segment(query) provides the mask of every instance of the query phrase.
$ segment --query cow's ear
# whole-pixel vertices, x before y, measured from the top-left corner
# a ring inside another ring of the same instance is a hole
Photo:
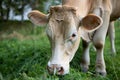
[[[91,32],[99,28],[100,27],[102,27],[100,26],[104,23],[103,22],[102,18],[93,14],[90,14],[86,16],[81,20],[81,25],[84,30],[88,32]]]
[[[31,11],[28,15],[28,19],[29,17],[30,21],[36,25],[38,25],[43,26],[47,24],[48,20],[48,16],[39,11],[35,10]]]

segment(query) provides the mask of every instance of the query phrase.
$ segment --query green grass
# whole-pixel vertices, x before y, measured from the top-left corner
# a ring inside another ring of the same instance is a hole
[[[120,38],[119,33],[120,35],[120,26],[118,25],[119,21],[115,23],[116,27],[116,38],[115,42],[117,53],[116,57],[115,55],[114,57],[110,55],[111,51],[110,50],[110,45],[108,37],[106,40],[105,50],[104,52],[107,70],[107,75],[106,77],[98,76],[93,76],[95,75],[91,73],[95,71],[95,63],[96,53],[92,49],[90,50],[91,56],[91,62],[90,69],[88,73],[82,73],[80,67],[80,61],[82,49],[81,44],[74,58],[71,63],[70,74],[68,74],[64,76],[53,76],[49,75],[46,69],[46,66],[49,59],[51,55],[50,46],[48,39],[44,32],[45,30],[44,28],[36,27],[31,27],[34,26],[30,23],[29,22],[21,23],[15,21],[13,22],[9,22],[0,24],[1,28],[0,26],[1,38],[2,36],[0,43],[0,80],[120,80]],[[23,36],[22,39],[18,39],[19,35],[16,37],[17,36],[7,37],[7,36],[12,35],[14,31],[22,35]],[[3,37],[4,34],[6,37]]]

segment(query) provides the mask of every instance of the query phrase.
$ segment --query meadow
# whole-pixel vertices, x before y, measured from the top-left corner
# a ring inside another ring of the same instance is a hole
[[[51,50],[49,42],[47,37],[45,33],[45,28],[35,26],[28,21],[26,21],[23,23],[15,21],[11,21],[7,22],[0,22],[0,80],[120,80],[120,24],[119,26],[120,22],[119,21],[115,22],[115,31],[116,37],[115,41],[116,49],[116,56],[112,56],[111,54],[110,43],[108,36],[106,39],[106,42],[105,47],[104,54],[106,65],[107,73],[107,77],[97,76],[94,74],[95,69],[95,65],[96,53],[92,48],[92,46],[90,50],[91,62],[90,68],[88,73],[85,73],[81,72],[80,66],[80,62],[82,50],[81,44],[74,57],[74,58],[70,64],[71,66],[70,70],[70,74],[68,74],[64,76],[59,76],[55,75],[53,76],[48,74],[46,67],[48,61],[51,55]]]

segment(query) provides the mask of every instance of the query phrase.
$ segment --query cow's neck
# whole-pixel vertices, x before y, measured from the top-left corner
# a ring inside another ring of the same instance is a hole
[[[82,17],[86,16],[88,14],[90,7],[90,1],[88,0],[63,0],[62,5],[67,5],[72,7],[76,7],[77,9],[77,14]]]

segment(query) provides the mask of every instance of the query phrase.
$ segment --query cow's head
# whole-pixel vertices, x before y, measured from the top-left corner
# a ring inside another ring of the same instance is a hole
[[[76,9],[72,7],[64,6],[55,6],[50,8],[50,12],[49,15],[46,15],[38,11],[33,11],[28,14],[29,19],[35,24],[40,25],[44,25],[48,23],[47,27],[46,28],[46,32],[48,36],[49,40],[51,44],[52,52],[52,56],[49,61],[47,66],[49,73],[53,74],[55,73],[59,75],[63,75],[68,73],[69,71],[69,64],[73,57],[75,53],[78,48],[80,40],[81,32],[81,30],[83,30],[87,32],[93,31],[95,30],[101,25],[102,21],[100,17],[93,15],[88,15],[85,17],[81,19],[80,18],[76,13]]]

